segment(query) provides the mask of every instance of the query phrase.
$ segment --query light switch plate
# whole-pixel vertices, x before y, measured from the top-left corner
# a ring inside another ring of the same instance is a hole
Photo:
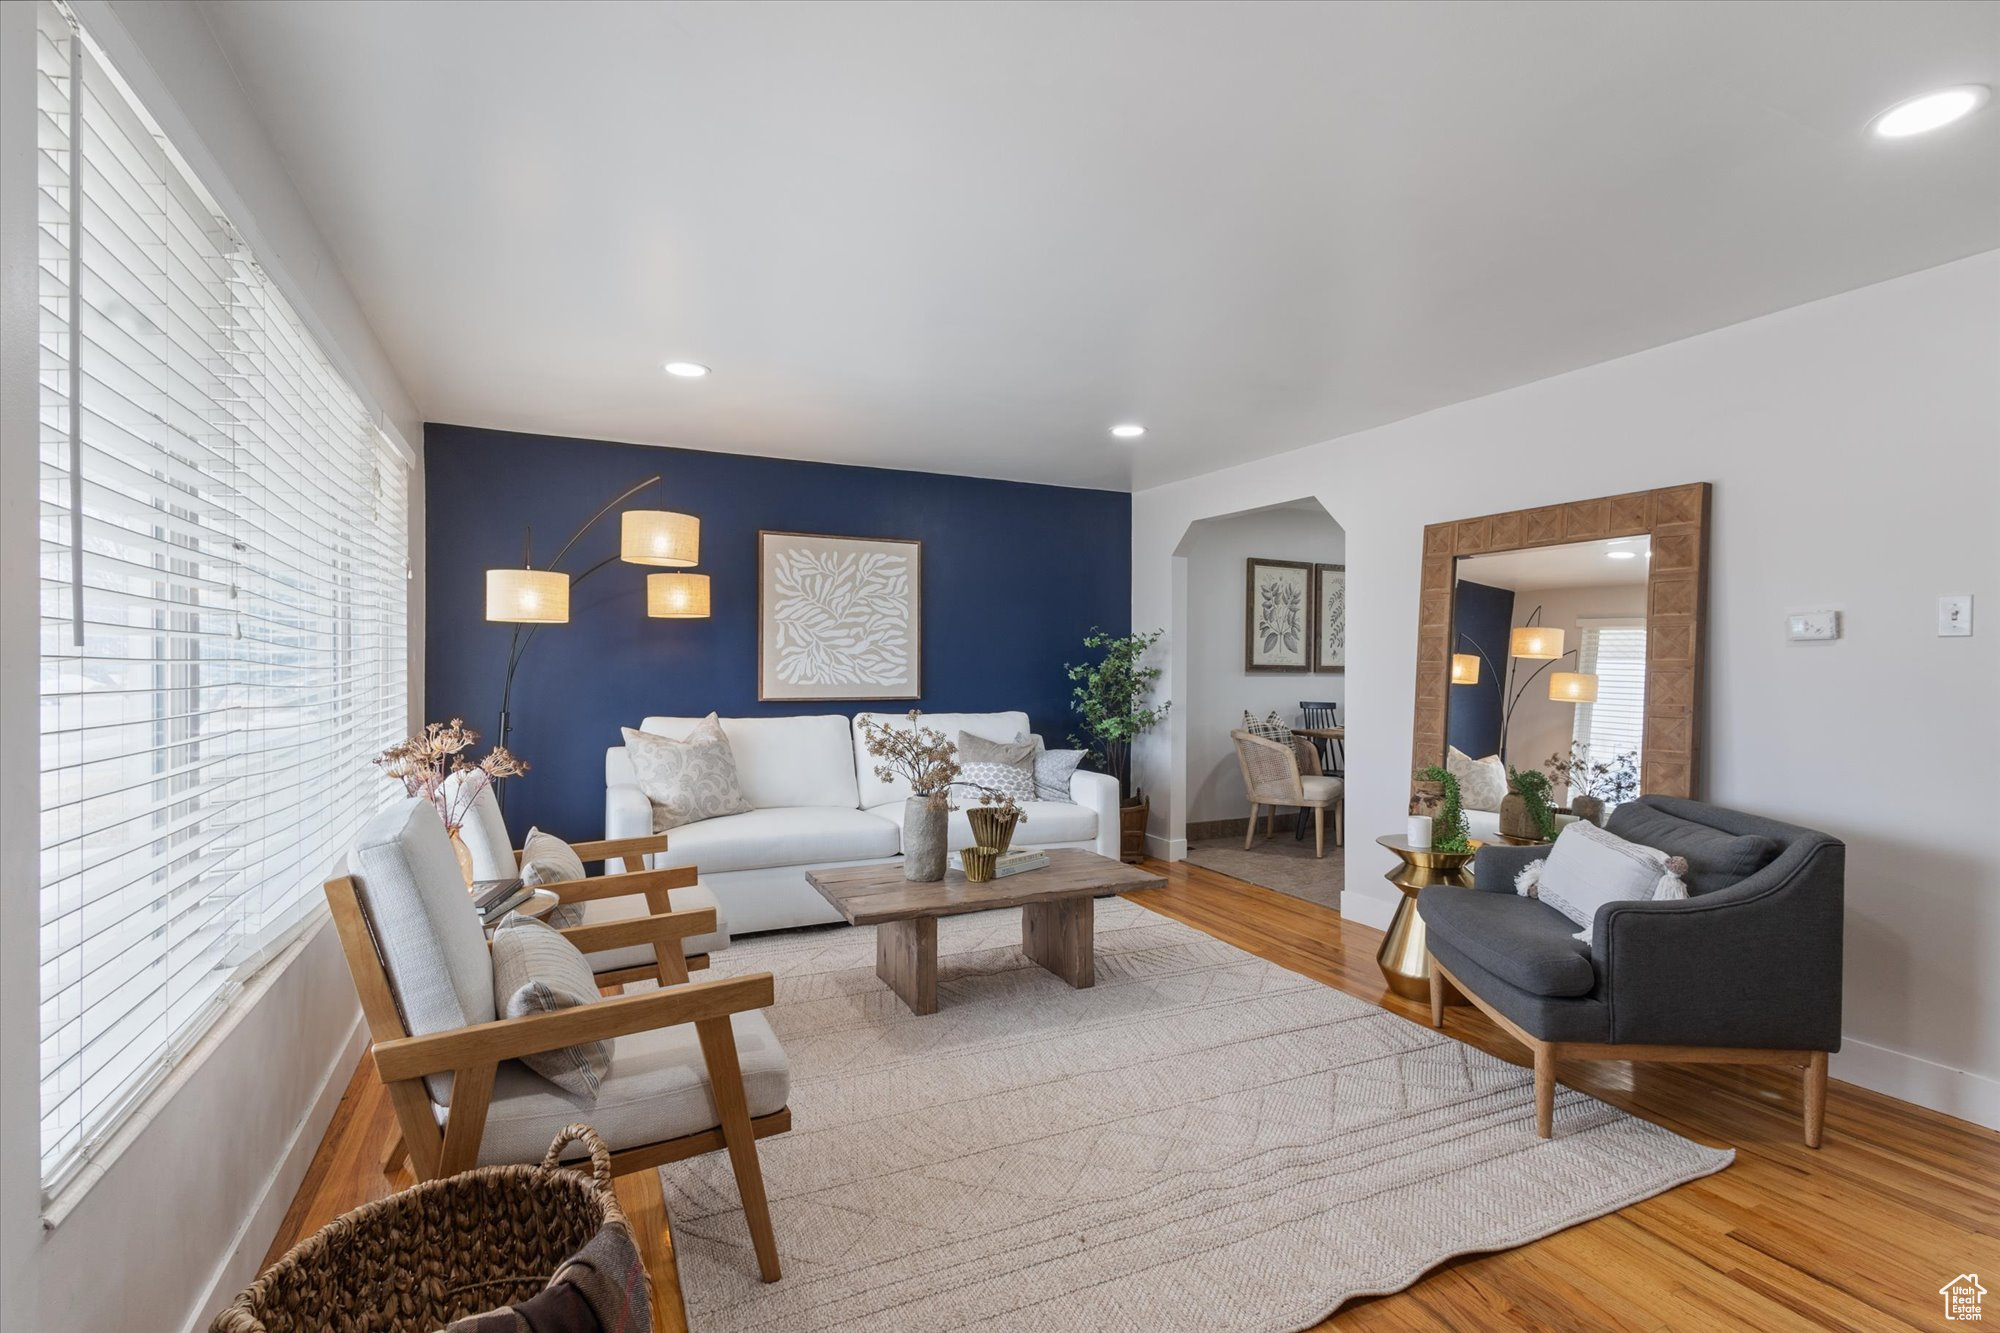
[[[1973,599],[1970,594],[1941,596],[1938,601],[1938,636],[1943,637],[1967,637],[1973,634]]]
[[[1791,613],[1788,618],[1788,639],[1794,642],[1826,641],[1838,639],[1840,635],[1840,612],[1831,608],[1805,612]]]

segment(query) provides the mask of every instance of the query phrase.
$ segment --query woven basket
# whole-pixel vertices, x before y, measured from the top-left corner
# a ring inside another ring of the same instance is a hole
[[[545,1287],[557,1268],[605,1227],[628,1228],[613,1192],[609,1148],[589,1125],[571,1125],[559,1133],[540,1166],[491,1166],[416,1186],[342,1215],[293,1248],[212,1321],[209,1333],[285,1333],[337,1329],[342,1333],[432,1333],[456,1319],[527,1300]],[[590,1149],[591,1176],[557,1165],[560,1150],[578,1139]]]

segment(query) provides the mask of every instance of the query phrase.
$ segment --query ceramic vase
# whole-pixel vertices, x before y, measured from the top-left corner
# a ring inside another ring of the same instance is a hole
[[[906,879],[911,882],[937,882],[945,877],[949,811],[942,807],[933,807],[927,798],[914,796],[907,799],[903,824],[903,867]]]
[[[1498,811],[1498,828],[1501,835],[1506,838],[1528,841],[1539,841],[1540,835],[1524,798],[1517,792],[1509,791],[1503,798]]]
[[[1602,799],[1588,795],[1577,795],[1570,798],[1570,811],[1577,818],[1602,827],[1605,821],[1605,807]]]

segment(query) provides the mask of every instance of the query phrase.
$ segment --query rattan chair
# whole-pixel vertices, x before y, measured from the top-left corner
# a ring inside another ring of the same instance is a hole
[[[1315,856],[1324,857],[1326,811],[1333,810],[1335,847],[1341,846],[1344,838],[1344,784],[1342,779],[1303,772],[1298,750],[1281,742],[1238,729],[1231,732],[1250,805],[1250,815],[1244,849],[1252,847],[1260,808],[1266,812],[1266,836],[1271,836],[1278,806],[1314,811]]]

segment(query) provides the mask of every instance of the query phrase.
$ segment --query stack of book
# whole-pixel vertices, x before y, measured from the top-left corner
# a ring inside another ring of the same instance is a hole
[[[1043,852],[1034,849],[1016,848],[1002,854],[995,862],[994,879],[1045,867],[1050,864],[1049,857]],[[953,851],[949,857],[950,868],[963,870],[963,861],[959,852]]]
[[[534,890],[517,877],[503,880],[477,881],[471,886],[474,904],[483,924],[493,924],[534,895]]]

